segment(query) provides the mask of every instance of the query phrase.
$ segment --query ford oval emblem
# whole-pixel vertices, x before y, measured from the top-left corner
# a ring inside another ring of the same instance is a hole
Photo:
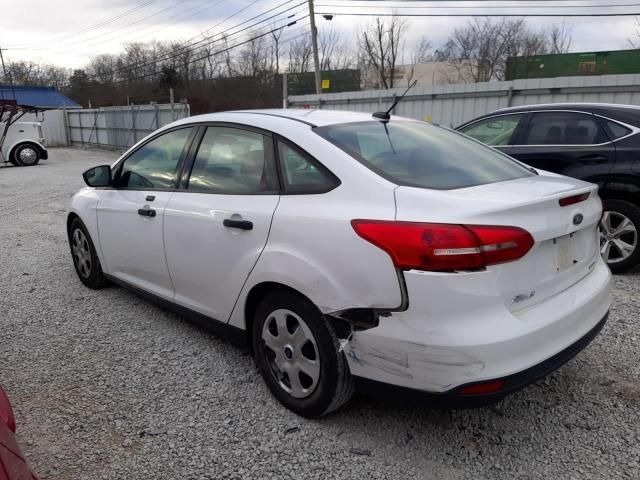
[[[582,214],[576,214],[573,218],[573,224],[576,225],[576,226],[581,224],[584,218]]]

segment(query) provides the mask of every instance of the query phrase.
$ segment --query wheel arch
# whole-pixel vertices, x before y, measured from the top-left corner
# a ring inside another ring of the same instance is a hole
[[[607,182],[600,186],[598,193],[602,200],[621,200],[629,202],[640,208],[640,185],[634,182],[616,181],[614,182]]]
[[[46,148],[38,142],[31,140],[20,140],[11,147],[9,151],[9,158],[13,158],[15,152],[20,146],[27,145],[31,145],[35,147],[38,151],[40,155],[41,159],[45,159],[48,155]]]
[[[252,335],[253,324],[256,310],[261,300],[268,294],[278,291],[283,291],[288,292],[300,297],[318,308],[310,298],[294,288],[279,282],[271,281],[265,281],[252,286],[245,298],[243,311],[245,332],[247,337],[247,344],[249,349],[253,354]]]

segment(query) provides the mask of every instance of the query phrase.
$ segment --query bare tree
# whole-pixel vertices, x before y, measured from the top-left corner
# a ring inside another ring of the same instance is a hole
[[[547,37],[542,33],[531,31],[522,19],[493,21],[489,19],[482,19],[476,18],[464,27],[455,30],[446,44],[444,50],[438,52],[439,57],[444,59],[457,70],[458,81],[473,82],[486,82],[492,80],[503,80],[506,74],[507,66],[507,58],[515,56],[529,56],[547,53]]]
[[[636,17],[635,18],[635,30],[632,37],[628,38],[628,42],[631,48],[638,49],[640,48],[640,18]]]
[[[360,61],[366,69],[374,72],[377,78],[379,88],[389,89],[394,87],[394,77],[396,66],[401,54],[402,37],[407,28],[407,21],[393,15],[388,21],[378,17],[371,23],[367,25],[365,29],[359,36],[359,55]]]
[[[408,74],[406,75],[407,85],[408,86],[412,83],[416,75],[416,66],[420,64],[425,63],[433,58],[431,51],[432,49],[432,44],[423,36],[416,45],[410,57],[410,61]]]
[[[568,53],[571,47],[573,39],[572,36],[572,26],[563,22],[559,25],[555,24],[550,27],[547,34],[549,45],[549,53],[556,54]]]
[[[336,30],[330,29],[321,31],[318,36],[319,50],[321,70],[325,71],[345,69],[352,67],[355,62],[354,53],[351,49],[348,44]]]
[[[265,37],[261,36],[259,31],[253,31],[248,35],[253,39],[242,47],[237,56],[237,71],[241,76],[252,77],[257,77],[266,73],[268,69],[268,50],[265,41]]]
[[[310,35],[305,35],[295,40],[290,43],[288,51],[288,71],[291,73],[303,73],[311,70],[312,56],[313,53],[311,39]]]

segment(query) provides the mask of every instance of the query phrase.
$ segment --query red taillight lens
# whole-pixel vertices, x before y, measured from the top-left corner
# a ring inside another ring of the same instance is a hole
[[[8,398],[2,388],[0,388],[0,421],[4,422],[8,427],[11,431],[15,433],[16,428],[14,415],[12,409],[11,405]]]
[[[590,192],[588,192],[581,194],[567,197],[559,199],[559,205],[563,207],[566,206],[572,205],[586,200],[590,196]]]
[[[432,271],[443,271],[476,269],[494,264],[512,261],[520,258],[526,254],[535,243],[529,233],[516,227],[444,224],[366,220],[352,220],[352,226],[358,235],[388,253],[391,257],[396,267],[403,270],[414,269]]]
[[[458,392],[459,395],[480,395],[484,394],[495,393],[501,390],[504,386],[504,380],[495,380],[493,381],[485,382],[476,384],[461,388]]]

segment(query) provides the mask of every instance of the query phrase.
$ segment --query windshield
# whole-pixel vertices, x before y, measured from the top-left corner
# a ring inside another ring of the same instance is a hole
[[[507,156],[453,131],[427,123],[406,121],[371,121],[332,125],[316,128],[317,133],[349,154],[380,175],[397,184],[432,189],[456,189],[515,179],[533,175],[530,171]]]

